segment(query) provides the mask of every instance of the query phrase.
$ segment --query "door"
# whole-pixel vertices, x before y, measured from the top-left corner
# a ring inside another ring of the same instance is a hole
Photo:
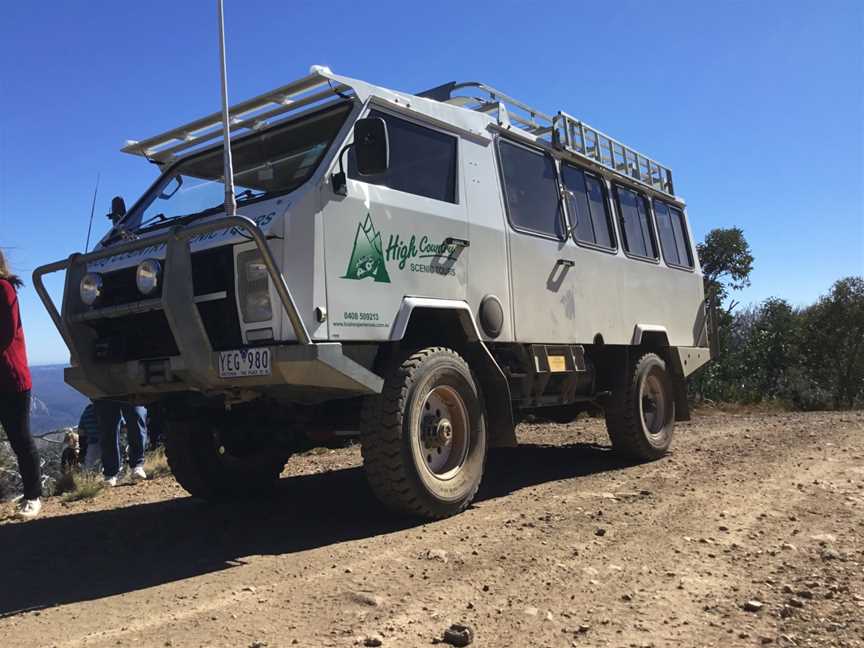
[[[576,340],[577,332],[575,328],[576,304],[572,280],[575,263],[574,246],[568,239],[555,162],[551,157],[539,150],[502,139],[498,143],[499,162],[508,221],[512,292],[516,340],[520,342],[545,343],[571,342]]]
[[[466,295],[468,252],[466,207],[459,180],[459,138],[415,119],[373,109],[368,116],[383,118],[387,124],[390,153],[388,171],[374,176],[359,176],[350,150],[348,154],[347,196],[336,195],[329,184],[325,186],[323,217],[329,335],[333,340],[387,340],[404,296],[464,300]]]

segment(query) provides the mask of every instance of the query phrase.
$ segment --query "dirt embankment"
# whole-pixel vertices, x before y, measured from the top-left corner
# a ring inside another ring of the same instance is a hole
[[[430,646],[452,622],[472,626],[475,646],[864,646],[864,414],[705,415],[681,427],[671,455],[648,465],[623,465],[609,451],[601,422],[521,427],[522,448],[492,451],[480,497],[473,507],[457,518],[426,524],[382,513],[365,486],[357,448],[293,457],[277,491],[265,501],[215,506],[189,499],[170,477],[102,493],[95,500],[64,505],[51,499],[44,517],[30,524],[0,523],[0,643],[4,646],[363,646]]]

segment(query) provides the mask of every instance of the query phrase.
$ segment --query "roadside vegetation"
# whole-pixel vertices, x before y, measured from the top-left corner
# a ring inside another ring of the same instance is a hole
[[[776,404],[795,410],[854,409],[864,407],[864,277],[854,276],[840,279],[816,303],[806,306],[796,306],[781,298],[772,297],[758,304],[742,307],[734,298],[736,292],[749,285],[754,258],[740,228],[712,230],[698,248],[705,275],[706,291],[715,293],[718,299],[719,357],[695,377],[690,386],[694,400],[746,404]]]

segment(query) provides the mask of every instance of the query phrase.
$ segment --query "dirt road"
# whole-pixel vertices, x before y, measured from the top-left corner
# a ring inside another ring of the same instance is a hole
[[[30,524],[0,522],[0,644],[4,646],[363,646],[406,647],[431,645],[452,622],[472,626],[475,646],[864,646],[864,414],[703,415],[680,427],[672,455],[649,465],[623,465],[609,452],[602,422],[590,420],[566,426],[521,426],[521,448],[492,451],[481,496],[472,508],[456,518],[429,524],[394,518],[380,510],[365,486],[356,447],[293,457],[275,495],[248,505],[211,506],[189,498],[169,477],[101,494],[93,501],[65,505],[50,499],[44,517]]]

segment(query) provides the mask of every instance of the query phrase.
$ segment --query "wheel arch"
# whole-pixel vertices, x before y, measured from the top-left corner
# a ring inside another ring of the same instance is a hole
[[[434,346],[441,345],[450,347],[465,357],[480,383],[480,389],[486,405],[488,439],[491,447],[511,447],[517,444],[509,384],[503,372],[484,342],[468,303],[464,301],[410,297],[405,297],[402,303],[391,330],[389,349]]]
[[[634,349],[641,351],[651,351],[660,356],[666,364],[668,374],[672,383],[676,414],[676,421],[690,421],[690,413],[686,377],[677,348],[670,346],[668,332],[665,326],[648,324],[637,324],[634,328],[632,343]]]

